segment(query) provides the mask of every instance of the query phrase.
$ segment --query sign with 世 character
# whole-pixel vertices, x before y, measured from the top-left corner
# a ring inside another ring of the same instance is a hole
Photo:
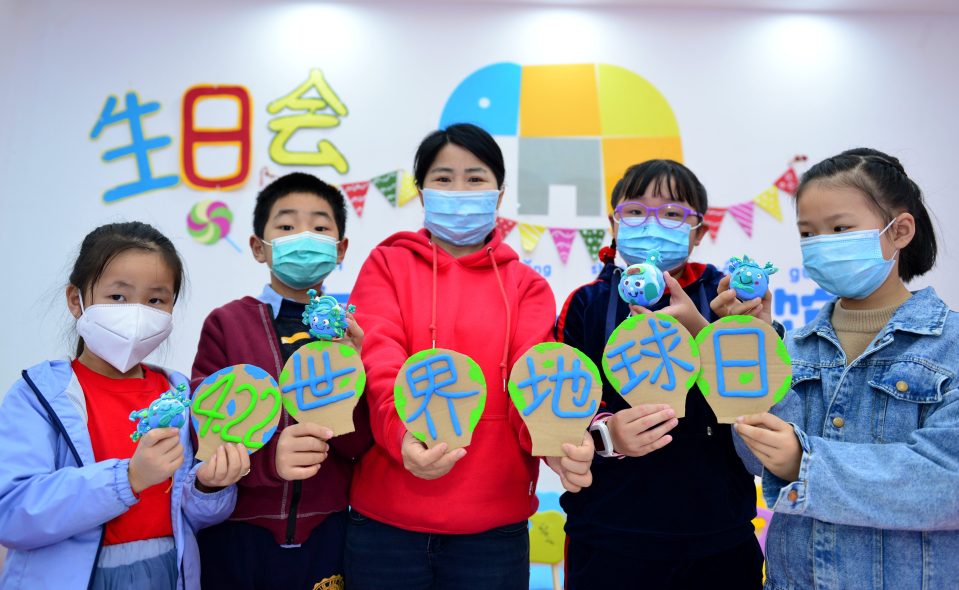
[[[198,439],[196,458],[201,461],[210,459],[222,443],[242,443],[251,454],[265,445],[275,433],[280,417],[282,400],[277,383],[266,371],[253,365],[241,364],[222,369],[210,375],[199,385],[194,394],[191,412],[192,420]]]
[[[748,316],[727,316],[705,327],[696,338],[702,360],[701,372],[697,380],[697,384],[720,423],[733,423],[738,416],[766,411],[785,396],[791,385],[791,361],[785,345],[772,326],[758,319]]]
[[[554,342],[534,345],[520,357],[513,367],[508,384],[509,395],[527,426],[532,440],[532,454],[536,456],[563,456],[562,443],[581,445],[587,428],[598,408],[602,395],[602,383],[597,367],[585,354],[568,345]]]
[[[279,384],[287,412],[298,422],[309,422],[330,428],[336,436],[354,432],[353,412],[365,388],[366,378],[364,368],[358,352],[353,347],[343,343],[327,341],[315,341],[302,346],[290,357],[280,375]]]
[[[673,409],[677,418],[684,418],[686,394],[696,381],[700,368],[699,350],[694,339],[678,320],[664,313],[634,315],[628,318],[613,331],[604,350],[602,362],[603,370],[609,382],[632,407],[642,404],[669,404]]]
[[[485,378],[479,365],[468,356],[451,350],[433,348],[416,353],[409,358],[400,369],[394,385],[394,400],[399,416],[410,433],[431,448],[445,441],[449,450],[467,446],[471,441],[472,434],[484,410],[487,392]]]

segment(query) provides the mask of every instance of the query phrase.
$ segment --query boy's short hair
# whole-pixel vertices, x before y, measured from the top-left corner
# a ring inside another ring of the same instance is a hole
[[[676,200],[686,202],[701,215],[705,215],[708,208],[708,201],[706,189],[692,171],[682,164],[672,160],[660,159],[647,161],[629,167],[621,180],[616,183],[611,195],[611,205],[614,210],[620,201],[642,195],[652,182],[657,193]]]
[[[253,231],[256,236],[263,240],[266,225],[268,221],[273,204],[279,199],[293,193],[299,192],[313,194],[327,202],[333,211],[334,219],[341,240],[345,235],[346,221],[346,205],[344,196],[338,189],[310,174],[299,172],[294,172],[278,178],[262,189],[257,197],[253,217]]]

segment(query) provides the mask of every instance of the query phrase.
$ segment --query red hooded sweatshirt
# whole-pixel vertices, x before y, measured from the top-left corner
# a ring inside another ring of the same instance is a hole
[[[375,443],[355,468],[350,504],[364,516],[410,531],[451,534],[471,534],[527,519],[538,508],[535,491],[539,461],[530,455],[531,446],[528,432],[504,388],[504,381],[516,360],[534,344],[553,340],[551,328],[556,316],[554,297],[546,281],[518,259],[516,252],[503,242],[498,229],[479,252],[456,258],[434,245],[425,230],[396,233],[376,247],[362,267],[350,300],[357,305],[357,320],[366,334],[362,355],[367,374],[366,394]],[[468,354],[482,368],[487,386],[487,402],[466,454],[446,475],[434,480],[419,479],[404,468],[400,445],[406,431],[393,402],[394,381],[401,367],[410,355],[433,346]]]

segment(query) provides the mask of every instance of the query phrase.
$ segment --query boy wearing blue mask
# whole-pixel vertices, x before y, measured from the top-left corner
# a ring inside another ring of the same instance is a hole
[[[762,554],[750,522],[756,515],[755,481],[738,456],[729,424],[720,424],[696,386],[686,396],[685,418],[678,420],[669,405],[629,406],[603,377],[603,406],[591,425],[598,454],[593,463],[593,485],[577,494],[564,494],[560,502],[567,513],[567,589],[621,587],[658,589],[713,588],[759,589],[762,585]],[[708,230],[703,220],[708,207],[706,189],[688,168],[671,160],[655,160],[632,166],[614,188],[611,198],[613,246],[600,252],[604,267],[596,280],[575,290],[569,297],[557,321],[557,338],[581,350],[599,365],[609,335],[629,314],[651,311],[637,306],[628,306],[616,292],[623,269],[613,262],[617,251],[628,265],[645,261],[650,252],[658,250],[668,292],[651,310],[674,316],[694,335],[721,315],[748,314],[770,321],[769,298],[742,303],[716,297],[728,281],[717,267],[687,261]]]
[[[354,412],[355,433],[335,437],[330,429],[311,424],[298,424],[283,410],[277,433],[266,446],[251,456],[250,473],[241,480],[236,507],[229,520],[199,535],[203,589],[342,587],[342,568],[349,486],[354,461],[372,444],[366,403],[360,403]],[[337,189],[309,174],[291,173],[276,180],[259,192],[255,206],[250,246],[255,260],[270,267],[270,281],[258,297],[243,297],[212,311],[204,323],[192,374],[192,388],[220,368],[242,363],[259,366],[277,378],[290,355],[312,339],[302,319],[310,288],[321,293],[323,281],[344,258],[349,242],[345,236],[346,208],[344,197]],[[360,350],[364,334],[349,313],[345,340]]]

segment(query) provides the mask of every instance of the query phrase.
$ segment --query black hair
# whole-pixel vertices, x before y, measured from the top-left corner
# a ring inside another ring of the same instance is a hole
[[[428,171],[433,164],[439,151],[447,144],[454,144],[470,152],[491,169],[496,179],[498,188],[502,188],[505,177],[505,165],[501,149],[491,135],[483,129],[475,125],[466,123],[452,124],[445,129],[433,131],[423,139],[416,153],[414,160],[414,175],[417,187],[422,188]]]
[[[865,195],[887,224],[895,218],[895,210],[902,210],[911,214],[915,220],[915,234],[912,241],[899,252],[898,275],[905,282],[924,274],[934,266],[937,254],[937,245],[935,233],[930,216],[925,206],[921,190],[915,182],[907,176],[903,166],[897,158],[871,148],[856,148],[819,162],[803,174],[795,196],[797,203],[803,192],[811,184],[825,184],[829,186],[854,188]]]
[[[90,232],[83,240],[80,250],[69,277],[69,283],[78,289],[82,294],[96,285],[109,263],[122,253],[131,250],[155,252],[161,256],[172,272],[174,280],[173,290],[174,302],[178,298],[184,279],[184,269],[182,261],[172,242],[158,230],[149,224],[134,221],[103,225]],[[83,343],[81,338],[77,352],[78,357],[83,350]]]
[[[651,183],[656,193],[674,200],[686,202],[703,217],[708,209],[707,193],[704,186],[690,169],[678,162],[666,159],[648,160],[627,169],[623,177],[615,185],[611,195],[611,205],[613,209],[623,200],[629,198],[637,198],[645,193]]]
[[[262,189],[257,197],[253,217],[253,231],[258,238],[262,239],[274,203],[281,198],[293,193],[301,192],[315,195],[328,203],[332,209],[335,223],[341,240],[345,235],[346,225],[346,204],[344,196],[338,189],[310,174],[299,172],[294,172],[278,178]]]

